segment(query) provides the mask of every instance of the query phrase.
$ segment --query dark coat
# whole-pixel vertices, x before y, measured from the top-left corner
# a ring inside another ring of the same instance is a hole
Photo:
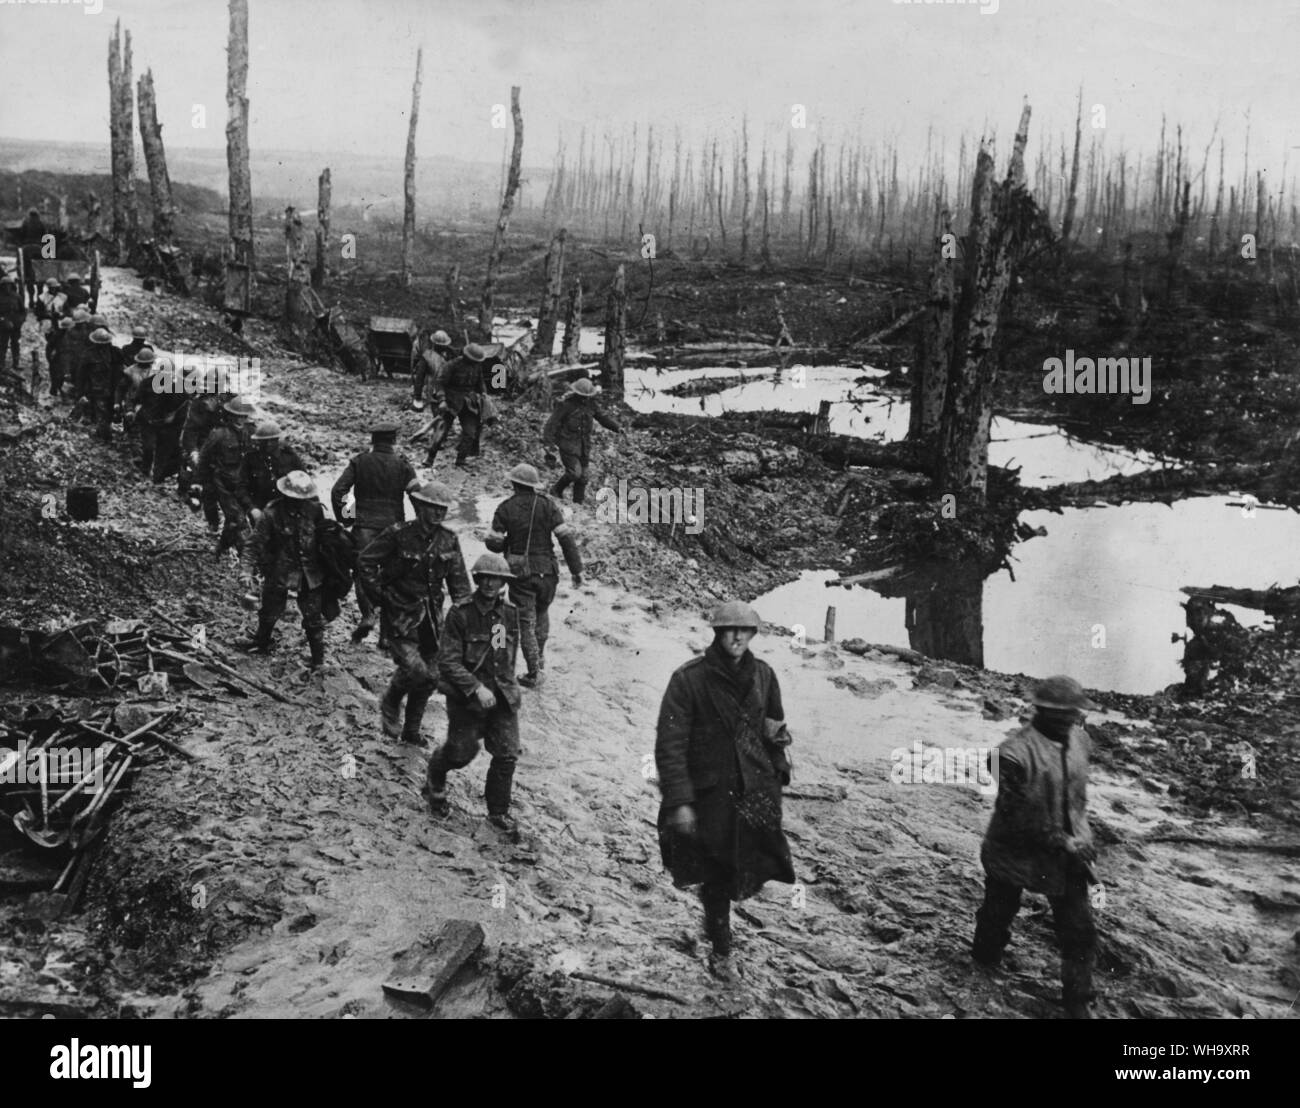
[[[252,506],[260,509],[278,496],[276,482],[294,470],[306,471],[305,464],[296,452],[280,440],[269,450],[264,450],[255,442],[244,456],[242,483],[246,489]]]
[[[485,389],[484,375],[489,363],[473,361],[462,354],[447,363],[444,370],[444,402],[450,412],[457,414],[466,408],[475,413],[480,410]]]
[[[267,585],[274,588],[286,588],[297,583],[300,572],[305,579],[305,588],[318,588],[326,581],[326,568],[322,560],[320,545],[321,532],[325,519],[323,508],[317,500],[301,501],[301,510],[295,514],[285,508],[286,500],[281,498],[270,502],[259,522],[249,545],[248,559]]]
[[[558,504],[543,492],[517,492],[499,505],[494,514],[490,533],[484,543],[490,551],[505,554],[513,572],[520,577],[535,575],[559,575],[554,552],[554,541],[559,540],[570,572],[579,575],[583,569],[582,559],[572,532]]]
[[[438,524],[431,537],[426,537],[421,523],[417,520],[393,525],[385,529],[368,544],[358,557],[358,573],[362,586],[372,601],[381,606],[382,622],[381,630],[387,638],[416,638],[420,624],[427,618],[437,634],[441,631],[444,585],[456,602],[470,595],[471,586],[456,533],[444,524]]]
[[[557,404],[543,431],[543,442],[557,446],[560,452],[578,456],[584,464],[589,460],[594,422],[599,422],[608,429],[616,432],[622,429],[617,422],[600,411],[593,402],[571,395]]]
[[[244,457],[252,446],[249,432],[246,426],[224,422],[212,431],[200,452],[199,461],[195,471],[195,480],[205,488],[212,488],[218,493],[233,497],[246,511],[251,505],[248,490],[244,483]]]
[[[518,711],[522,698],[515,676],[518,641],[518,609],[507,600],[503,591],[492,604],[484,606],[476,593],[455,603],[449,611],[440,644],[439,669],[443,687],[452,690],[447,693],[449,703],[467,707],[474,703],[473,691],[479,683],[495,692],[498,707]]]
[[[335,519],[341,519],[344,501],[349,491],[354,493],[355,504],[355,526],[362,529],[380,530],[403,521],[405,488],[416,475],[414,468],[405,456],[396,452],[392,444],[376,443],[370,451],[353,456],[331,490],[330,497]]]
[[[770,666],[747,652],[735,672],[716,643],[702,656],[687,662],[673,674],[661,705],[655,751],[662,796],[659,823],[663,862],[679,888],[705,881],[727,885],[733,900],[752,896],[769,879],[793,884],[795,878],[789,848],[781,828],[781,785],[789,780],[790,764],[784,748],[789,744],[778,682]],[[689,803],[696,810],[697,834],[686,839],[667,827],[668,812]]]

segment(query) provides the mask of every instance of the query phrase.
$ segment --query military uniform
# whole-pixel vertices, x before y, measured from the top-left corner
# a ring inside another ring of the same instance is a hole
[[[180,466],[178,474],[178,494],[187,498],[191,485],[197,479],[197,456],[221,421],[223,404],[233,398],[232,394],[201,393],[190,398],[180,437]],[[211,530],[216,530],[221,520],[220,501],[214,485],[200,483],[202,487],[201,503],[205,520]],[[266,500],[276,494],[273,487]]]
[[[175,376],[174,370],[158,367],[140,382],[138,420],[140,425],[142,450],[141,468],[150,475],[153,483],[158,485],[178,472],[180,461],[179,449],[181,432],[189,400]]]
[[[262,578],[261,607],[254,645],[261,649],[269,648],[273,628],[285,611],[289,589],[295,589],[303,628],[310,647],[313,666],[323,661],[325,621],[322,608],[325,573],[320,554],[320,531],[325,519],[323,508],[317,500],[295,500],[282,496],[270,502],[258,523],[249,546],[248,562]],[[301,505],[295,512],[293,504]]]
[[[330,498],[335,518],[341,520],[345,497],[350,491],[354,495],[355,519],[352,531],[353,542],[358,554],[362,553],[381,531],[403,521],[405,489],[416,476],[414,468],[404,455],[397,452],[392,442],[378,441],[373,443],[371,450],[354,456],[331,489]],[[357,602],[363,620],[358,630],[362,636],[374,625],[374,607],[358,577]]]
[[[444,424],[430,447],[426,464],[432,464],[433,459],[458,417],[460,422],[460,434],[457,444],[456,465],[463,465],[467,458],[479,456],[482,402],[486,390],[483,373],[487,362],[476,362],[462,354],[446,364],[443,376],[445,384],[440,405]]]
[[[270,449],[263,449],[256,441],[244,457],[241,485],[246,490],[251,507],[262,509],[277,496],[276,481],[295,470],[305,471],[307,467],[298,454],[280,440],[272,440]]]
[[[203,488],[206,496],[214,495],[219,505],[224,522],[217,552],[229,549],[242,550],[247,530],[247,512],[251,505],[248,492],[243,483],[244,457],[251,448],[250,433],[244,420],[222,422],[209,436],[200,454],[194,477]]]
[[[445,379],[448,359],[438,352],[438,348],[428,345],[418,351],[414,359],[413,384],[413,399],[417,401],[431,401],[440,397],[445,387]]]
[[[396,524],[383,530],[359,555],[357,571],[360,587],[381,610],[381,636],[387,643],[397,669],[382,700],[386,719],[399,715],[403,698],[407,698],[403,740],[417,742],[425,708],[437,685],[437,662],[442,634],[444,585],[456,602],[470,595],[471,587],[456,533],[444,523],[437,524],[429,536],[419,520]]]
[[[543,493],[531,491],[517,491],[496,509],[485,545],[491,551],[505,554],[516,579],[509,582],[510,599],[519,609],[520,643],[530,676],[535,676],[543,666],[545,644],[549,636],[549,608],[555,597],[558,581],[558,566],[554,552],[553,540],[558,539],[570,572],[579,576],[583,571],[583,562],[574,537],[558,504]]]
[[[589,476],[589,466],[594,422],[598,422],[609,430],[620,431],[621,425],[595,407],[595,402],[570,395],[558,402],[543,431],[544,443],[557,446],[565,472],[551,491],[560,497],[571,482],[573,486],[573,499],[576,504],[584,502]]]
[[[15,372],[20,371],[20,333],[26,314],[17,285],[8,283],[0,285],[0,370],[4,369],[6,352],[11,352]]]
[[[518,710],[522,697],[514,676],[518,641],[517,610],[502,594],[489,603],[476,593],[454,604],[448,614],[439,659],[440,676],[451,689],[447,694],[448,740],[430,756],[427,781],[431,801],[445,803],[446,774],[470,763],[477,754],[482,740],[491,758],[484,789],[489,816],[506,816],[510,807],[513,777],[519,752]],[[473,692],[480,684],[495,694],[495,706],[483,710]]]
[[[82,357],[82,391],[88,402],[87,418],[96,424],[98,436],[106,441],[110,438],[113,402],[114,368],[116,356],[111,342],[93,343],[88,344]]]

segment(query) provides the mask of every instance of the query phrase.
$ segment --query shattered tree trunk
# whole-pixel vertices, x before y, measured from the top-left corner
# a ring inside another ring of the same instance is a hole
[[[227,100],[228,118],[226,128],[229,202],[229,231],[234,261],[249,266],[248,281],[252,284],[254,256],[252,205],[248,136],[249,103],[246,94],[248,67],[248,0],[229,0],[229,22]]]
[[[116,23],[109,47],[108,66],[110,90],[110,120],[112,195],[112,236],[114,251],[119,262],[124,264],[135,237],[137,220],[135,205],[133,164],[134,142],[134,91],[132,83],[131,38],[129,29],[122,40],[120,20]]]
[[[540,358],[550,358],[552,355],[562,289],[564,256],[567,231],[562,228],[553,236],[545,261],[543,298],[539,310],[539,319],[535,352]]]
[[[576,365],[580,359],[580,337],[582,324],[583,302],[583,288],[580,276],[575,279],[569,295],[566,311],[565,329],[560,358],[564,365]]]
[[[1076,119],[1076,129],[1069,186],[1069,194],[1066,203],[1061,232],[1061,258],[1063,259],[1069,248],[1069,242],[1074,223],[1077,203],[1077,191],[1080,163],[1081,131],[1081,91],[1080,89]]]
[[[742,124],[742,145],[740,157],[740,169],[742,198],[741,215],[741,237],[740,260],[743,265],[748,261],[750,230],[750,216],[751,196],[748,163],[748,134],[746,117]]]
[[[415,226],[415,170],[416,162],[415,143],[418,121],[422,76],[422,46],[417,51],[417,61],[412,91],[412,100],[405,156],[404,183],[404,214],[402,240],[402,285],[408,288],[411,283]]]
[[[141,137],[149,179],[153,212],[153,238],[158,247],[171,248],[174,236],[175,210],[160,127],[158,122],[152,74],[150,69],[140,79],[138,85],[138,107]]]
[[[982,508],[986,502],[989,434],[992,414],[992,394],[997,368],[995,345],[1003,302],[1010,286],[1013,266],[1034,207],[1024,187],[1024,153],[1031,110],[1027,102],[1023,108],[1005,181],[998,187],[993,182],[994,160],[987,143],[979,151],[972,196],[971,222],[962,300],[954,329],[954,350],[943,410],[937,492],[954,494],[963,508]]]
[[[468,342],[466,332],[460,296],[460,267],[457,263],[447,274],[445,280],[446,302],[446,311],[450,333],[464,343]]]
[[[624,266],[620,264],[611,283],[606,305],[605,348],[602,360],[602,386],[622,398],[624,386],[624,362],[626,338],[626,316],[627,302]]]
[[[915,367],[911,387],[908,439],[927,452],[933,452],[939,441],[949,368],[952,363],[956,257],[946,256],[945,242],[951,232],[950,213],[945,210],[942,216],[942,232],[936,239],[926,308],[917,330]]]
[[[492,245],[488,260],[479,313],[479,332],[483,341],[491,342],[495,285],[504,241],[514,203],[520,184],[520,172],[523,137],[522,118],[519,101],[520,86],[511,86],[511,107],[513,126],[513,145],[506,183]]]
[[[316,252],[311,281],[313,288],[323,289],[328,281],[328,266],[327,255],[329,246],[330,224],[330,212],[332,193],[331,170],[327,167],[321,173],[318,180],[318,222],[315,233]]]

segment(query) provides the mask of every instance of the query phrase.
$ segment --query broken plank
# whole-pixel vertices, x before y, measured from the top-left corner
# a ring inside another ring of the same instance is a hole
[[[418,945],[407,950],[398,959],[391,977],[382,984],[383,991],[391,997],[432,1009],[458,972],[481,948],[485,940],[483,928],[479,924],[464,920],[449,920],[430,943]]]
[[[622,991],[633,992],[653,998],[673,1001],[684,1005],[689,1002],[680,995],[664,990],[585,971],[575,971],[569,974],[571,978],[602,985]]]

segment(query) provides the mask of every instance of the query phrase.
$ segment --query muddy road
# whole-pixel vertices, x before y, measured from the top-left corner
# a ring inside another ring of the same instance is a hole
[[[988,787],[899,781],[897,768],[929,749],[990,749],[1016,728],[1028,682],[956,663],[915,661],[818,642],[824,601],[809,609],[802,636],[784,619],[754,643],[779,676],[795,744],[785,814],[799,884],[771,886],[737,912],[739,983],[724,987],[708,975],[695,898],[673,888],[658,859],[653,744],[658,703],[671,672],[710,640],[703,613],[720,596],[756,596],[817,568],[850,563],[836,510],[843,477],[815,457],[741,485],[714,471],[716,451],[756,445],[718,421],[689,428],[624,408],[624,435],[598,433],[597,479],[705,487],[710,524],[697,536],[605,519],[592,503],[570,509],[592,572],[580,589],[560,584],[544,689],[525,692],[516,793],[522,838],[510,843],[483,819],[484,757],[451,779],[452,818],[434,824],[420,795],[426,755],[381,737],[377,703],[392,667],[372,644],[351,645],[354,604],[327,631],[327,669],[311,677],[296,618],[282,620],[277,653],[239,665],[300,702],[176,687],[191,722],[183,740],[196,762],[171,761],[144,775],[109,829],[79,917],[56,919],[43,892],[11,892],[0,900],[0,984],[103,1016],[418,1016],[380,991],[397,955],[452,917],[481,922],[488,940],[475,969],[461,973],[436,1012],[441,1016],[587,1015],[618,990],[644,1015],[1058,1017],[1061,1013],[1051,917],[1043,898],[1028,897],[1002,971],[977,970],[966,953],[983,885],[978,846],[993,806]],[[1300,729],[1288,704],[1261,705],[1248,723],[1259,751],[1258,778],[1240,783],[1231,807],[1195,802],[1228,779],[1240,782],[1239,732],[1211,713],[1146,696],[1102,696],[1109,709],[1090,719],[1097,747],[1091,805],[1100,847],[1098,1017],[1290,1017],[1300,985],[1294,772]],[[170,492],[140,482],[121,443],[104,446],[46,402],[11,417],[22,432],[4,450],[4,623],[70,615],[143,616],[151,605],[227,644],[247,629],[234,567],[214,557],[202,524]],[[118,332],[143,321],[160,348],[259,354],[265,381],[259,408],[276,419],[319,477],[328,478],[367,444],[366,428],[379,417],[398,418],[406,438],[423,420],[406,408],[407,378],[361,383],[284,351],[272,328],[255,320],[236,342],[206,308],[144,293],[131,273],[109,272],[102,307]],[[470,558],[478,551],[511,464],[542,461],[540,410],[509,405],[472,472],[437,467],[458,495],[450,517]],[[100,487],[99,524],[41,519],[41,498],[75,483]],[[913,474],[879,468],[868,476],[876,496],[906,487]],[[9,684],[2,691],[7,713],[52,693]],[[9,867],[40,864],[7,838],[0,848]],[[424,731],[441,739],[447,716],[435,697]],[[577,971],[624,983],[622,990],[570,976]]]

